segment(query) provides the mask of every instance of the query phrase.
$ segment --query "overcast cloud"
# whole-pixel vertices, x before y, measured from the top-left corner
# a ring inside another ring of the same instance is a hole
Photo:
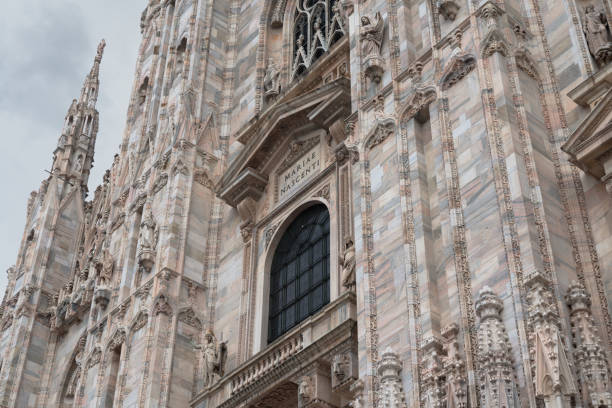
[[[0,120],[0,136],[3,158],[0,162],[0,225],[2,229],[0,236],[0,297],[6,285],[6,269],[15,263],[18,249],[24,228],[27,202],[30,191],[38,189],[41,182],[47,175],[43,170],[51,168],[52,154],[59,137],[66,112],[73,98],[78,98],[84,80],[90,69],[100,40],[105,37],[107,44],[100,74],[100,94],[97,107],[100,114],[100,124],[96,149],[95,164],[89,182],[89,188],[92,193],[101,181],[105,170],[111,166],[113,156],[118,150],[123,134],[140,38],[139,25],[140,14],[146,5],[146,0],[21,0],[3,2],[3,10],[0,14]]]

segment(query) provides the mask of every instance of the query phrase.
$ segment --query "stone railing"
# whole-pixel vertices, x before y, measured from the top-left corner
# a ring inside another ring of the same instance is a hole
[[[236,407],[245,402],[249,403],[263,397],[272,387],[294,380],[300,369],[322,359],[329,359],[330,352],[338,347],[354,340],[356,327],[356,299],[354,293],[346,293],[329,304],[316,314],[307,319],[253,357],[224,376],[217,384],[200,392],[191,402],[192,407],[204,407],[207,403],[220,408]]]
[[[249,386],[256,380],[264,376],[273,369],[277,368],[286,361],[294,356],[303,349],[303,337],[301,332],[286,339],[269,350],[258,358],[252,361],[242,368],[231,380],[231,394],[234,395],[241,392],[244,388]]]

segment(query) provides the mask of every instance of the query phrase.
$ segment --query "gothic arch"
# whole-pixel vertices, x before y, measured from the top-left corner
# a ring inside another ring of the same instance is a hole
[[[126,330],[122,327],[118,327],[114,332],[107,342],[105,349],[107,355],[111,351],[119,347],[125,343],[126,337]]]
[[[79,339],[72,353],[64,372],[63,378],[61,382],[61,394],[59,404],[59,408],[65,408],[72,407],[78,392],[77,387],[80,378],[83,371],[83,364],[85,360],[84,355],[85,343],[86,345],[87,334],[83,333]]]
[[[130,339],[133,337],[134,333],[141,329],[141,328],[145,327],[148,322],[149,317],[149,313],[146,311],[140,311],[137,315],[132,321],[130,325],[129,335]]]
[[[327,213],[328,221],[331,214],[330,209],[327,203],[319,199],[312,199],[302,204],[293,210],[282,222],[276,230],[265,255],[265,272],[264,279],[265,283],[262,295],[263,309],[261,333],[262,345],[268,344],[269,338],[270,299],[271,287],[270,281],[271,281],[275,259],[284,237],[294,225],[295,221],[312,209],[313,210],[319,206],[321,210],[320,214]],[[323,303],[326,304],[331,300],[331,280],[335,274],[329,268],[328,273],[328,287],[327,300]],[[327,233],[327,238],[331,243],[331,226]],[[332,255],[330,251],[329,258],[327,267],[330,268]],[[273,339],[279,336],[272,336]]]
[[[426,108],[437,99],[437,89],[433,86],[428,86],[416,88],[406,104],[403,107],[400,114],[400,123],[402,126],[407,122],[419,114],[422,110]]]

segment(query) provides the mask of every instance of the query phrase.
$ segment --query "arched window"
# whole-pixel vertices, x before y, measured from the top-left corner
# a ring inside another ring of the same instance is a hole
[[[340,8],[339,0],[298,0],[294,23],[294,49],[293,56],[294,60],[292,70],[292,79],[302,74],[322,55],[330,49],[332,45],[338,41],[345,33],[343,17]]]
[[[307,209],[294,220],[283,235],[274,255],[270,277],[270,292],[269,315],[268,342],[272,342],[308,317],[314,314],[329,302],[330,293],[329,284],[330,255],[329,214],[325,206],[321,205],[316,205]]]

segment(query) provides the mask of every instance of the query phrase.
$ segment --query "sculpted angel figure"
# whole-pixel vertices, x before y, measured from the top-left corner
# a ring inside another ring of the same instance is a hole
[[[227,356],[227,348],[224,342],[219,343],[211,329],[208,329],[205,335],[205,343],[196,347],[202,349],[203,349],[204,365],[204,387],[211,387],[224,373],[224,367]]]
[[[379,11],[377,12],[373,21],[370,16],[361,16],[361,31],[362,50],[363,58],[378,57],[381,55],[381,49],[384,31],[384,21]]]
[[[610,41],[609,25],[605,14],[598,10],[592,5],[590,5],[585,8],[583,23],[583,29],[586,37],[590,52],[596,58],[598,62],[607,62],[612,53],[612,45]]]
[[[349,290],[354,289],[355,283],[355,275],[356,257],[354,245],[352,238],[348,237],[345,240],[345,248],[343,256],[340,260],[342,267],[342,273],[341,277],[343,286]]]

